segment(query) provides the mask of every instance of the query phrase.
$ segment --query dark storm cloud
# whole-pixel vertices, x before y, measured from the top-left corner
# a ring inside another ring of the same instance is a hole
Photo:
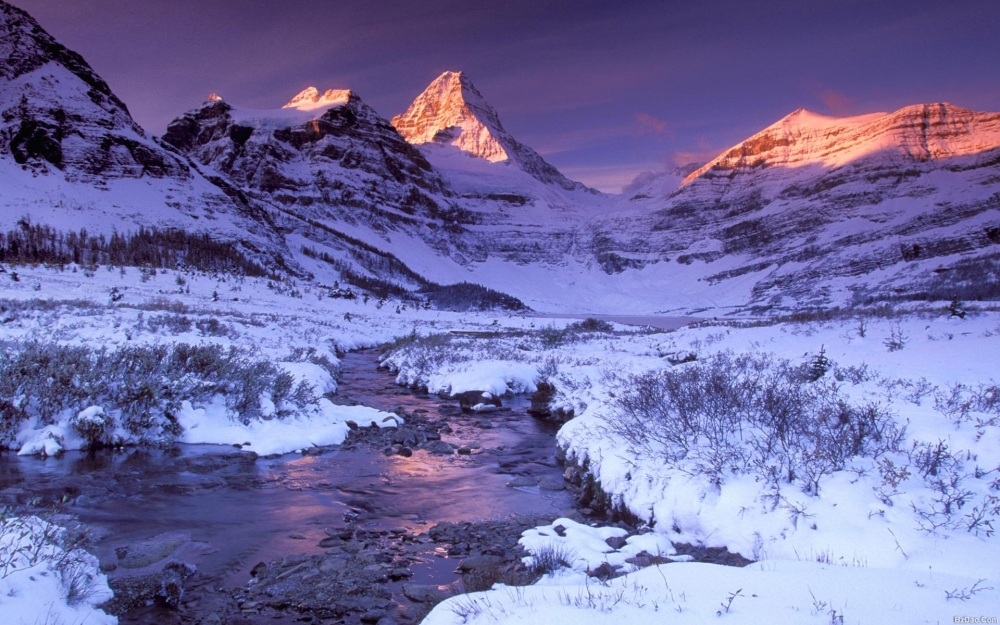
[[[1000,110],[995,27],[1000,21],[1000,2],[979,0],[962,2],[801,0],[797,2],[612,2],[517,0],[494,2],[442,0],[405,1],[235,0],[14,0],[64,43],[83,54],[127,104],[137,120],[152,132],[161,134],[169,120],[216,91],[240,106],[277,108],[304,87],[351,88],[387,118],[401,111],[438,73],[452,68],[466,71],[516,137],[545,154],[569,175],[613,191],[638,173],[725,148],[799,107],[840,115],[895,109],[912,103],[944,100],[979,110]]]

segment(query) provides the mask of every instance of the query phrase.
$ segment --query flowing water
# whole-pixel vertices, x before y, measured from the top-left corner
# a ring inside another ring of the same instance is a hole
[[[417,449],[412,457],[386,456],[364,444],[315,455],[289,454],[281,457],[256,459],[233,448],[214,446],[186,446],[173,450],[130,449],[122,452],[66,453],[54,458],[19,457],[7,452],[0,454],[0,492],[5,503],[68,499],[63,509],[91,528],[97,540],[94,549],[103,562],[114,558],[115,548],[154,538],[177,546],[170,558],[197,565],[198,573],[186,583],[188,608],[208,599],[217,588],[233,588],[247,583],[254,564],[295,553],[323,553],[318,545],[327,527],[342,525],[348,516],[357,527],[370,530],[399,529],[420,532],[441,521],[501,519],[515,513],[555,517],[573,508],[572,498],[568,492],[506,486],[514,475],[561,482],[561,470],[555,462],[554,428],[527,415],[524,397],[505,402],[505,410],[478,416],[462,415],[455,400],[414,394],[395,385],[393,375],[377,369],[377,352],[366,350],[345,355],[338,399],[390,411],[418,412],[448,420],[453,430],[443,440],[475,448],[471,455],[436,456]],[[428,557],[422,566],[413,566],[414,582],[449,583],[456,562]],[[122,623],[166,623],[164,612],[148,609],[124,615]],[[142,573],[142,569],[123,571],[119,568],[108,575]]]

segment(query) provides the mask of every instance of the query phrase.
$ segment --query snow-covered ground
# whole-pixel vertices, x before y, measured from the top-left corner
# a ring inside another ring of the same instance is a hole
[[[1000,510],[1000,418],[995,390],[1000,342],[1000,314],[980,311],[960,320],[943,311],[819,322],[697,326],[671,332],[595,324],[502,313],[449,313],[372,300],[332,298],[321,286],[167,271],[143,277],[139,270],[8,267],[0,276],[0,340],[51,343],[112,351],[127,346],[214,344],[256,355],[314,388],[314,400],[299,407],[260,397],[260,417],[242,425],[221,397],[184,401],[176,414],[180,442],[238,444],[262,454],[281,453],[342,441],[351,422],[392,427],[399,418],[362,406],[335,405],[337,352],[396,341],[384,362],[398,371],[398,382],[445,392],[533,393],[544,380],[555,388],[552,407],[576,415],[559,431],[558,442],[570,460],[585,468],[615,504],[652,528],[615,551],[604,540],[621,530],[583,526],[566,518],[526,533],[521,542],[540,558],[556,547],[571,563],[530,588],[502,588],[451,599],[433,610],[427,624],[534,622],[699,622],[720,617],[742,623],[956,622],[953,618],[1000,618],[1000,552],[994,532]],[[748,465],[713,474],[697,463],[697,447],[684,456],[626,440],[614,424],[633,377],[708,365],[720,354],[755,354],[797,367],[815,362],[821,351],[830,362],[815,387],[847,406],[875,406],[904,432],[897,445],[872,457],[860,454],[808,481],[800,475],[771,477]],[[87,405],[64,411],[54,423],[25,422],[6,446],[24,453],[53,453],[85,444],[74,424],[117,416],[113,405]],[[741,569],[692,562],[674,553],[673,542],[723,547],[758,562]],[[33,600],[63,622],[79,622],[84,603],[69,604],[65,585],[51,574],[35,577],[31,592],[48,583],[47,602]],[[643,552],[677,561],[639,570],[625,560]],[[0,579],[5,591],[25,592],[32,572]],[[605,562],[625,575],[603,582],[586,575]],[[104,622],[98,613],[85,622]]]
[[[411,304],[330,297],[331,288],[165,270],[144,277],[138,268],[85,270],[81,268],[56,269],[19,267],[0,272],[0,341],[34,341],[112,351],[125,347],[185,344],[222,346],[275,363],[281,370],[312,387],[317,400],[304,407],[275,406],[268,395],[260,396],[262,419],[241,426],[219,396],[196,404],[184,400],[174,416],[183,428],[178,440],[184,443],[239,444],[262,455],[286,453],[310,446],[336,444],[345,439],[349,422],[395,427],[398,416],[361,406],[337,406],[328,399],[336,390],[337,353],[382,344],[407,334],[443,332],[450,328],[489,329],[495,323],[528,324],[523,318],[509,318],[504,314],[460,314],[418,309]],[[86,442],[71,426],[81,418],[114,417],[116,406],[81,406],[62,412],[54,424],[28,418],[5,447],[29,454],[81,448]],[[280,419],[271,417],[284,410],[292,414]],[[119,428],[115,433],[128,442],[128,434]],[[11,397],[13,401],[30,402],[30,398]]]
[[[426,623],[601,623],[633,618],[640,622],[700,622],[718,614],[735,622],[942,623],[957,617],[1000,618],[1000,550],[993,530],[1000,520],[1000,432],[996,384],[1000,334],[1000,315],[986,312],[961,318],[949,316],[942,307],[939,311],[879,318],[737,327],[709,325],[664,333],[559,333],[549,328],[543,335],[413,342],[388,355],[387,362],[399,369],[399,381],[439,389],[532,390],[543,377],[557,388],[553,404],[577,415],[559,431],[558,440],[567,455],[596,478],[614,503],[652,526],[653,533],[671,542],[723,547],[758,562],[743,569],[696,563],[672,563],[637,572],[603,583],[585,574],[605,562],[620,566],[625,556],[602,542],[607,536],[560,519],[565,537],[543,527],[521,539],[531,551],[556,544],[577,557],[574,566],[527,589],[502,587],[449,601],[434,611]],[[728,467],[721,473],[706,471],[696,448],[679,457],[653,442],[644,447],[629,443],[614,425],[630,376],[696,367],[729,350],[734,354],[754,353],[808,367],[822,350],[830,364],[818,383],[846,405],[879,407],[904,433],[894,451],[849,458],[842,467],[821,472],[812,486],[802,477],[771,479],[751,467]],[[673,550],[660,544],[658,553],[669,556]]]
[[[62,623],[86,623],[92,625],[115,625],[118,619],[94,607],[112,598],[112,594],[104,574],[100,572],[97,558],[75,545],[73,539],[66,529],[37,516],[16,517],[0,511],[0,621],[11,624]]]

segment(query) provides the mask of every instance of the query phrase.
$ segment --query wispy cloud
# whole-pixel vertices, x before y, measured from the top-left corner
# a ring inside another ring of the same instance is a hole
[[[842,93],[823,87],[815,95],[827,108],[830,113],[837,116],[845,116],[850,114],[854,104],[854,99]]]
[[[670,136],[674,134],[668,125],[666,121],[659,119],[648,113],[643,112],[635,115],[634,120],[638,124],[641,133],[664,134]]]
[[[720,148],[710,145],[708,141],[703,137],[699,137],[698,142],[698,149],[685,151],[677,151],[672,154],[671,161],[675,167],[682,167],[694,163],[703,164],[713,159],[723,152],[724,148]]]

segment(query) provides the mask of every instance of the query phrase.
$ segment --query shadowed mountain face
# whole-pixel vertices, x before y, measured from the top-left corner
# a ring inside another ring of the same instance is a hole
[[[57,227],[62,231],[84,228],[95,234],[133,231],[142,226],[209,234],[218,241],[235,243],[269,267],[284,248],[260,207],[249,203],[223,181],[209,181],[183,157],[157,143],[134,122],[127,109],[82,57],[59,44],[25,12],[0,0],[0,186],[3,190],[0,227],[10,227],[20,220]]]
[[[391,228],[399,222],[416,226],[420,221],[446,214],[448,206],[439,199],[446,194],[442,180],[418,150],[402,139],[392,126],[350,91],[328,91],[322,95],[313,87],[294,97],[283,109],[253,110],[235,107],[216,96],[170,123],[162,139],[200,164],[222,175],[238,187],[263,200],[274,202],[310,219],[333,219],[354,223],[365,221],[378,228]]]
[[[132,119],[125,106],[81,57],[58,43],[26,13],[6,3],[0,3],[0,58],[5,59],[0,67],[0,148],[18,163],[38,171],[55,168],[74,178],[91,176],[105,178],[150,176],[155,177],[184,177],[188,175],[186,167],[150,141]]]
[[[0,0],[0,177],[5,227],[26,216],[39,223],[103,233],[142,225],[185,229],[241,244],[250,254],[329,281],[351,275],[356,283],[392,282],[387,288],[413,290],[429,283],[475,282],[515,295],[536,308],[642,312],[712,306],[835,304],[853,298],[950,297],[949,291],[1000,299],[1000,114],[974,112],[947,104],[915,105],[894,112],[835,119],[799,110],[730,149],[702,167],[652,178],[620,197],[597,194],[569,180],[503,129],[497,113],[462,73],[445,72],[390,124],[350,91],[306,89],[278,110],[248,110],[214,97],[173,121],[160,142],[147,136],[84,60],[52,39],[30,16]]]

